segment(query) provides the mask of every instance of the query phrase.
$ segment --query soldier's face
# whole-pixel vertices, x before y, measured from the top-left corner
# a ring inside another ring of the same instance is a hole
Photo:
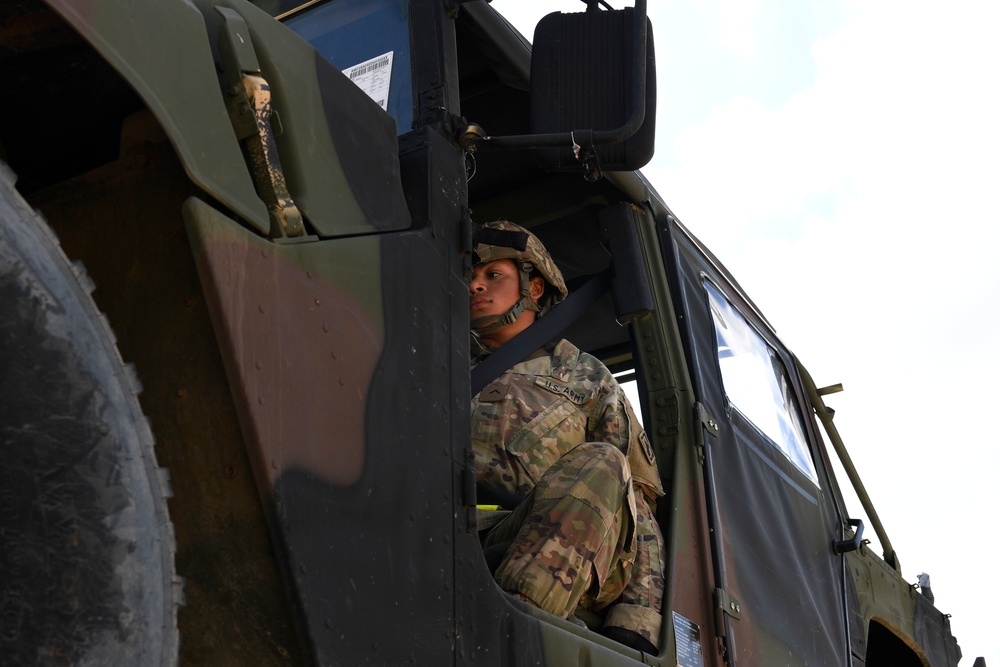
[[[470,307],[470,319],[504,314],[520,300],[520,286],[519,271],[514,261],[510,259],[500,259],[473,267],[469,285]]]

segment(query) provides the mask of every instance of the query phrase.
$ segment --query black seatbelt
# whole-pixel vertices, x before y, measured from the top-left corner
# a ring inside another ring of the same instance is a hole
[[[488,384],[497,378],[514,365],[561,333],[584,314],[587,310],[610,290],[613,270],[608,268],[588,281],[585,285],[549,311],[544,317],[537,320],[514,338],[490,354],[471,371],[471,395],[475,396]]]

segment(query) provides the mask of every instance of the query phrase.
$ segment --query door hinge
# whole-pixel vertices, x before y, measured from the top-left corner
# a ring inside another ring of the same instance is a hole
[[[679,402],[676,393],[671,393],[670,395],[658,397],[654,402],[654,421],[657,434],[663,438],[674,436],[678,433],[680,421],[679,414]]]
[[[740,619],[741,609],[740,601],[728,594],[725,590],[716,588],[715,591],[716,608],[723,613],[735,619]]]
[[[701,424],[702,428],[697,430],[696,442],[696,446],[699,464],[704,465],[705,461],[705,444],[704,433],[707,431],[711,436],[717,437],[719,433],[718,421],[710,414],[705,406],[700,402],[695,402],[695,419]]]
[[[709,432],[713,437],[717,437],[719,432],[718,422],[708,411],[704,404],[696,402],[697,417],[700,422]]]

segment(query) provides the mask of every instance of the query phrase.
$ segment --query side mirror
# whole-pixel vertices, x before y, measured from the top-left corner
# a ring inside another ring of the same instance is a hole
[[[635,170],[645,165],[653,156],[655,120],[655,60],[651,26],[646,15],[646,0],[636,0],[635,8],[601,11],[593,1],[583,13],[552,13],[543,18],[536,27],[532,50],[530,104],[530,130],[539,139],[555,134],[563,137],[561,142],[534,144],[558,147],[535,149],[535,156],[542,168],[554,171],[579,170],[583,163],[588,177],[596,180],[601,171]]]
[[[602,170],[629,171],[643,167],[652,156],[654,148],[655,106],[655,60],[651,27],[646,14],[646,0],[635,0],[635,7],[622,10],[598,10],[599,0],[587,0],[587,12],[571,14],[555,13],[542,18],[536,29],[532,50],[530,100],[530,135],[491,136],[475,123],[462,127],[456,140],[463,149],[473,155],[479,147],[501,149],[533,149],[542,168],[553,171],[582,171],[588,180],[595,181],[601,177]]]

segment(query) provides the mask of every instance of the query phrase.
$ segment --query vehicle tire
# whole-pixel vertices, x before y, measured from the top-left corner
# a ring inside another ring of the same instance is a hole
[[[0,665],[175,665],[179,651],[175,609],[180,600],[180,581],[174,576],[174,538],[166,507],[168,481],[155,462],[152,434],[137,401],[138,384],[131,369],[123,364],[110,329],[89,295],[92,288],[84,271],[67,260],[50,228],[15,190],[13,173],[0,162],[0,574]]]

